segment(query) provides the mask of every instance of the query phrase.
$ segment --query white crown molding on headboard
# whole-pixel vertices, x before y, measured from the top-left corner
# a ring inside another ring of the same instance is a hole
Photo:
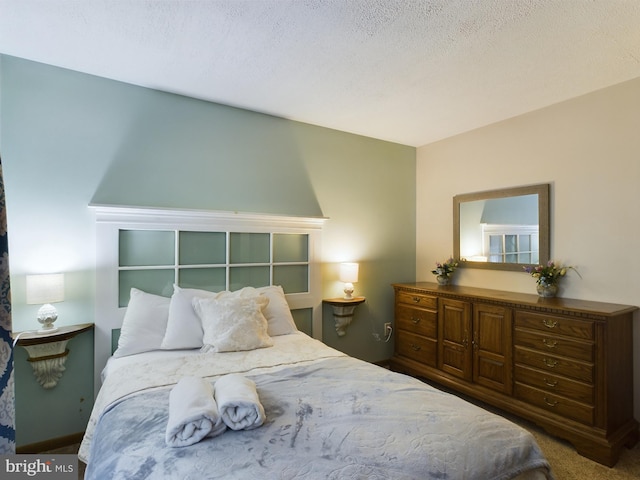
[[[188,224],[202,224],[210,226],[218,223],[226,227],[250,225],[254,227],[271,227],[275,225],[281,228],[322,228],[328,217],[313,217],[291,216],[272,214],[188,209],[174,209],[155,207],[129,207],[125,206],[92,204],[88,207],[95,211],[97,222],[113,222],[120,223],[127,222],[159,225]]]
[[[236,232],[305,233],[309,234],[309,292],[286,295],[291,309],[311,308],[313,312],[312,331],[315,338],[322,339],[322,293],[320,267],[320,245],[321,229],[328,218],[322,217],[306,217],[251,213],[183,209],[151,208],[105,205],[89,205],[96,217],[96,295],[94,363],[95,375],[94,383],[96,396],[101,384],[100,374],[111,352],[111,342],[112,330],[120,328],[126,309],[118,306],[118,278],[119,256],[118,248],[119,230],[124,229],[192,230],[219,232],[219,231]]]

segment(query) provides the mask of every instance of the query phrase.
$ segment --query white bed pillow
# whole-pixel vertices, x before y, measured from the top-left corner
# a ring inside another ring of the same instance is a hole
[[[251,287],[246,287],[236,291],[211,292],[206,290],[182,288],[174,284],[174,292],[171,298],[168,323],[161,347],[163,350],[199,348],[203,346],[203,332],[202,322],[194,310],[193,303],[193,298],[214,298],[264,295],[269,301],[267,305],[262,312],[268,321],[268,336],[276,336],[294,333],[297,329],[283,290],[281,286],[269,286],[257,288]]]
[[[257,292],[267,297],[270,301],[263,311],[268,323],[268,333],[270,337],[293,333],[298,330],[292,315],[282,287],[278,285],[262,287],[256,289]]]
[[[205,351],[221,352],[250,350],[273,346],[273,341],[267,332],[268,323],[261,310],[268,304],[268,299],[262,295],[249,296],[243,295],[224,295],[218,298],[193,298],[193,306],[195,311],[201,319],[204,331],[203,342]]]
[[[184,349],[199,348],[203,346],[203,331],[202,324],[199,317],[195,313],[192,303],[193,298],[197,297],[204,298],[215,298],[220,294],[206,290],[182,288],[174,284],[174,292],[170,300],[167,328],[161,343],[161,348],[170,350],[177,349]]]
[[[121,329],[117,348],[113,355],[115,357],[121,357],[153,350],[160,349],[168,322],[170,298],[148,293],[135,288],[131,288],[129,301]]]

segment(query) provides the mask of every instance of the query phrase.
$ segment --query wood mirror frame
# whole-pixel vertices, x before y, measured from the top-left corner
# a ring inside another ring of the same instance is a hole
[[[457,195],[453,199],[453,230],[454,256],[459,262],[459,267],[501,270],[520,271],[527,265],[546,264],[550,258],[550,184],[544,184],[533,185]],[[473,261],[466,258],[461,258],[461,206],[469,202],[494,199],[503,199],[523,196],[537,194],[538,198],[538,219],[539,253],[538,261],[534,263],[514,263],[486,261]]]

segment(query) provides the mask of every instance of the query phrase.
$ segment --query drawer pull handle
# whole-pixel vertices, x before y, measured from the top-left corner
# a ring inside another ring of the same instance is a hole
[[[413,350],[417,352],[421,350],[421,346],[413,344],[410,345],[412,349]]]
[[[412,317],[411,319],[412,323],[418,325],[416,324],[420,323],[421,319],[420,317]]]
[[[548,405],[552,407],[556,407],[557,406],[559,402],[554,400],[552,401],[551,401],[546,397],[544,397],[544,402]]]
[[[420,297],[415,297],[415,296],[411,299],[415,302],[413,303],[420,303],[421,299]]]
[[[557,342],[558,341],[554,340],[543,339],[542,341],[545,346],[551,349],[551,348],[555,348],[557,346]]]
[[[543,319],[543,324],[548,328],[555,328],[557,325],[557,321],[552,321],[548,319],[544,318],[546,319]]]
[[[556,387],[558,383],[557,380],[550,381],[546,378],[543,379],[543,380],[546,385],[550,387]]]
[[[553,368],[557,366],[558,365],[558,361],[551,359],[543,358],[543,363],[548,367]]]

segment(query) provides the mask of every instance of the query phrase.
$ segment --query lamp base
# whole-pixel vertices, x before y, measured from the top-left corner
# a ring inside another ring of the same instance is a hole
[[[57,332],[59,330],[58,327],[53,327],[53,326],[50,328],[43,328],[36,331],[37,334],[49,334]]]
[[[56,308],[50,304],[45,304],[39,309],[37,318],[38,322],[42,324],[42,328],[37,331],[38,334],[54,333],[59,329],[52,324],[57,320],[57,316],[58,317]]]
[[[344,288],[344,297],[342,298],[350,300],[354,298],[353,296],[354,288],[353,283],[346,282]]]

